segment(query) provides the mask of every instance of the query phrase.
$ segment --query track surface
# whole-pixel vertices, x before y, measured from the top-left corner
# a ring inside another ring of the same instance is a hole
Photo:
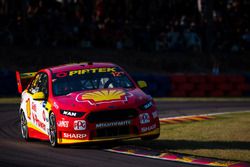
[[[48,142],[35,141],[29,142],[25,142],[20,135],[19,120],[17,112],[18,108],[18,104],[0,104],[0,167],[14,167],[12,166],[20,167],[38,166],[69,167],[88,166],[99,167],[97,166],[106,167],[123,167],[127,166],[146,167],[156,166],[159,167],[163,166],[174,167],[185,167],[198,166],[196,165],[192,165],[175,162],[171,162],[151,159],[137,157],[117,154],[104,151],[103,148],[112,148],[113,144],[109,143],[94,145],[87,145],[57,148],[51,148]],[[160,113],[160,117],[166,117],[212,113],[217,112],[236,111],[234,112],[248,110],[250,106],[249,102],[158,102],[158,106]],[[115,143],[118,145],[123,143]]]

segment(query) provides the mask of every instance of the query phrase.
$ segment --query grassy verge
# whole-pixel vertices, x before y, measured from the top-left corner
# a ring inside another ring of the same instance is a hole
[[[0,98],[0,104],[16,104],[20,103],[21,98],[19,97],[13,97],[11,98]]]
[[[217,118],[213,120],[204,121],[198,122],[185,123],[175,124],[161,124],[161,135],[159,139],[152,141],[143,141],[137,140],[127,141],[127,144],[133,144],[141,146],[149,147],[155,149],[172,151],[173,152],[183,153],[200,156],[223,159],[243,161],[247,161],[250,162],[250,113],[238,113],[234,114],[228,114],[217,116]]]
[[[224,102],[231,101],[246,102],[250,102],[250,98],[248,97],[198,97],[200,98],[192,97],[166,97],[168,98],[162,97],[164,98],[154,98],[154,100],[159,102],[164,101],[168,101],[172,102],[171,101],[183,102],[187,102],[191,101],[190,102],[194,101],[199,102]]]

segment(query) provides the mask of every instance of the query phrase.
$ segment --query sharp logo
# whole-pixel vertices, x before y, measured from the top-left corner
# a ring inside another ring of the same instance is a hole
[[[86,137],[87,135],[86,134],[74,133],[63,133],[63,138],[72,139],[82,139]]]
[[[142,127],[141,130],[142,133],[154,130],[155,128],[156,130],[156,124],[153,124],[153,125],[146,127]]]

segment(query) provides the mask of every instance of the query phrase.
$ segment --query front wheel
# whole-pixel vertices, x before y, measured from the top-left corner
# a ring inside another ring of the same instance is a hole
[[[57,140],[57,133],[56,122],[56,118],[53,112],[52,111],[49,117],[49,135],[50,143],[52,147],[56,147],[58,145]]]
[[[23,111],[20,113],[20,118],[21,132],[22,138],[26,140],[27,141],[29,141],[30,137],[29,139],[28,127],[27,124],[27,120]]]

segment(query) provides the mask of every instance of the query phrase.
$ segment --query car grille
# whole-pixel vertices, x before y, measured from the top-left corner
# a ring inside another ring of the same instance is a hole
[[[130,120],[138,116],[138,114],[137,110],[133,109],[127,109],[123,110],[112,110],[102,111],[94,112],[90,113],[87,117],[87,119],[90,123],[107,122],[117,121],[124,120]]]
[[[114,127],[108,128],[98,129],[96,130],[96,134],[94,138],[111,137],[116,137],[129,135],[138,134],[138,129],[135,127],[132,128],[132,132],[131,129],[129,126],[124,126],[122,127]]]

